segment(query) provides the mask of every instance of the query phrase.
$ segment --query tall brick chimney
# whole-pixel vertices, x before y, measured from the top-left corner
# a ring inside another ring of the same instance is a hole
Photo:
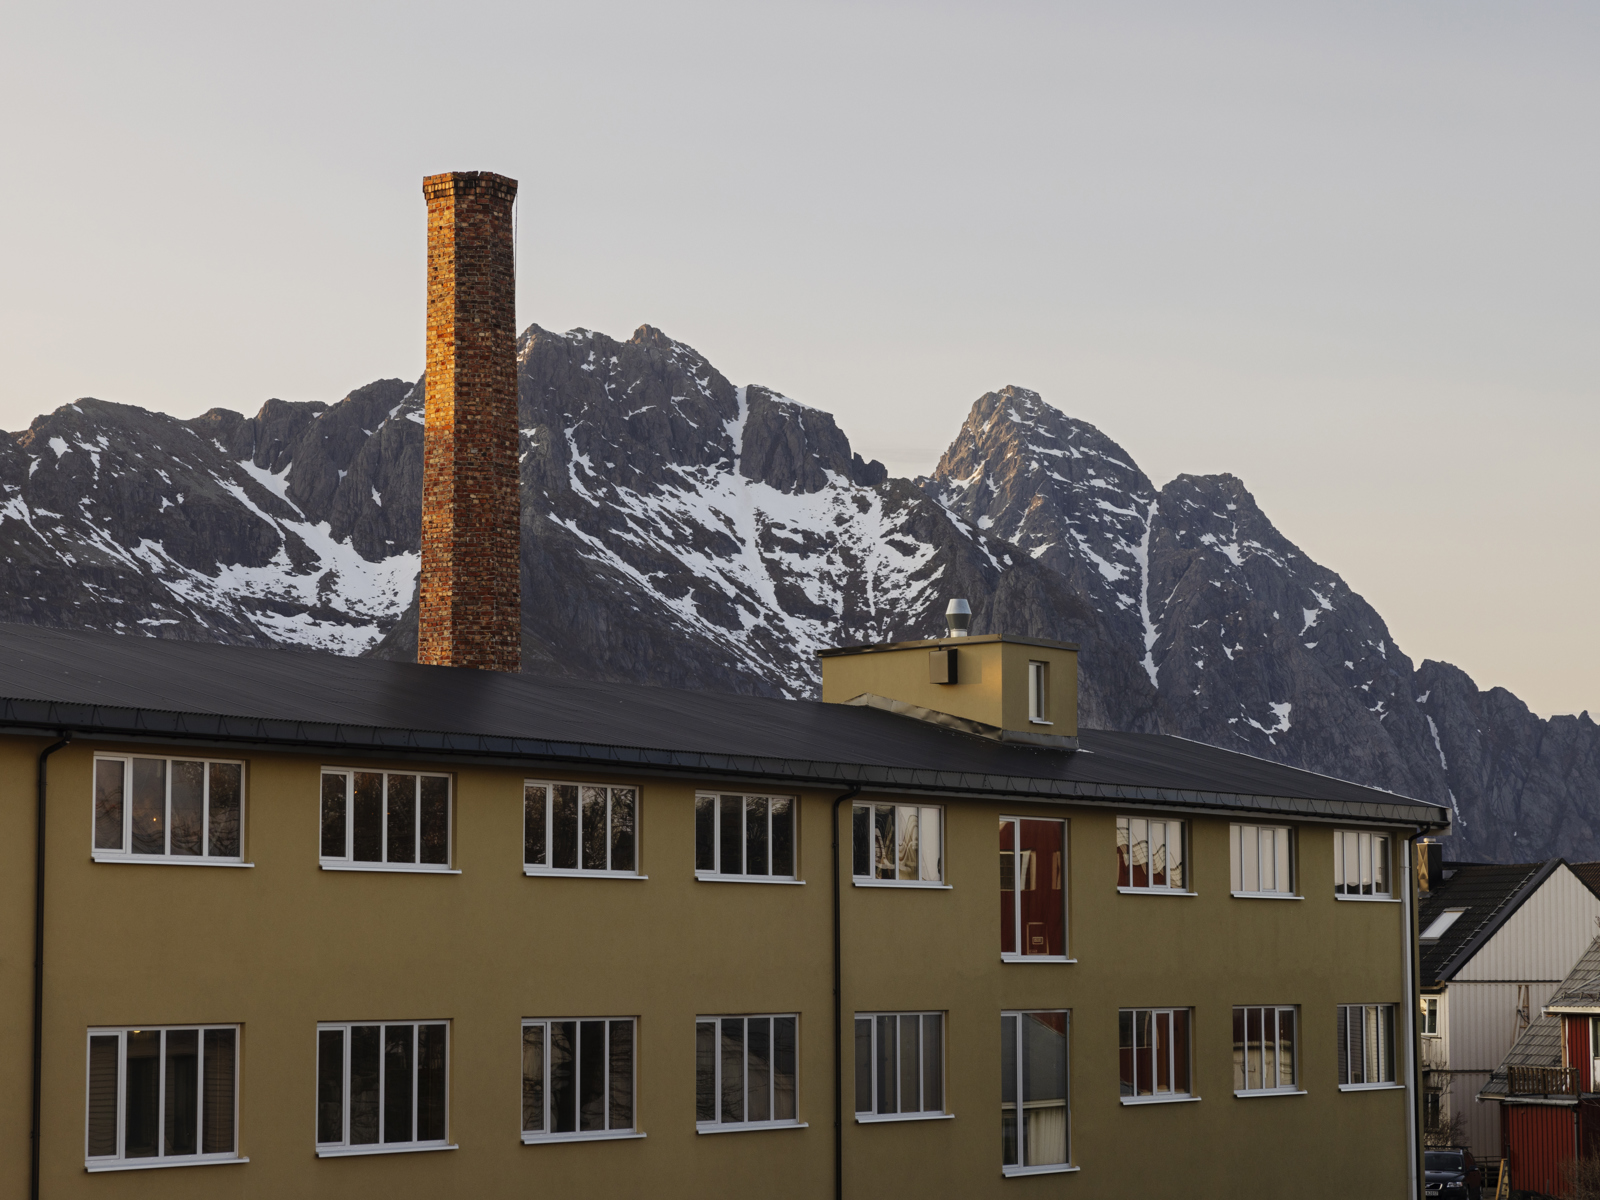
[[[428,282],[425,441],[418,662],[514,672],[520,670],[520,518],[518,418],[512,209],[518,182],[488,172],[454,172],[426,177],[422,183],[428,210]]]

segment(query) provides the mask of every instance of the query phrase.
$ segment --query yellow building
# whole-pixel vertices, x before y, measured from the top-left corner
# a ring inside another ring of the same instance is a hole
[[[1440,808],[1171,737],[1077,729],[1075,648],[1021,637],[977,637],[823,652],[823,703],[692,693],[491,672],[3,626],[0,650],[0,788],[14,833],[3,842],[0,954],[0,1194],[25,1195],[36,1101],[38,1194],[47,1197],[382,1197],[571,1195],[677,1197],[1229,1197],[1417,1195],[1409,841],[1446,823]],[[43,989],[33,998],[37,917]]]

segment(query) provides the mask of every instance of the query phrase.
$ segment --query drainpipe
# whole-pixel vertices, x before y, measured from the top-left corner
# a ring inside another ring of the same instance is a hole
[[[843,1200],[843,1172],[842,1143],[843,1133],[842,1082],[843,1060],[841,966],[841,899],[839,810],[842,804],[852,799],[861,792],[858,784],[834,800],[832,816],[833,930],[833,1012],[834,1034],[834,1200]]]
[[[48,757],[71,742],[71,731],[62,731],[60,740],[44,748],[39,755],[37,771],[36,870],[33,996],[32,1063],[32,1100],[30,1200],[38,1200],[40,1189],[40,1155],[42,1080],[44,929],[47,775]]]
[[[1401,873],[1402,895],[1402,960],[1408,991],[1404,1029],[1406,1040],[1406,1083],[1409,1113],[1408,1120],[1408,1170],[1407,1195],[1415,1200],[1421,1197],[1424,1177],[1418,1173],[1421,1098],[1417,1018],[1420,989],[1419,965],[1413,951],[1416,935],[1416,909],[1412,882],[1416,866],[1414,838],[1403,842],[1404,869]]]

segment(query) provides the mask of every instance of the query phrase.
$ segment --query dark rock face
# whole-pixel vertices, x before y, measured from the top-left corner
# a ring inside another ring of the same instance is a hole
[[[1454,856],[1523,861],[1551,854],[1600,858],[1600,735],[1587,715],[1541,720],[1502,688],[1484,692],[1453,666],[1407,660],[1366,601],[1280,534],[1235,477],[1183,475],[1158,489],[1116,442],[1016,386],[980,397],[930,479],[898,480],[854,453],[832,417],[759,386],[736,387],[689,347],[646,325],[624,343],[583,329],[557,335],[532,326],[519,341],[525,670],[795,697],[813,692],[820,646],[938,635],[947,598],[969,598],[974,628],[1072,640],[1081,644],[1080,718],[1088,726],[1170,732],[1451,805],[1457,817]],[[423,387],[384,379],[331,404],[268,401],[253,419],[219,408],[190,421],[90,399],[65,406],[0,441],[0,619],[187,638],[414,657],[423,435]]]

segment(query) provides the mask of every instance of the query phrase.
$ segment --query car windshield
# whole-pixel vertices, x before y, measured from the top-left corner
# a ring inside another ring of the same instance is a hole
[[[1435,1152],[1428,1152],[1425,1156],[1425,1169],[1431,1171],[1458,1171],[1463,1169],[1463,1156],[1459,1153]]]

